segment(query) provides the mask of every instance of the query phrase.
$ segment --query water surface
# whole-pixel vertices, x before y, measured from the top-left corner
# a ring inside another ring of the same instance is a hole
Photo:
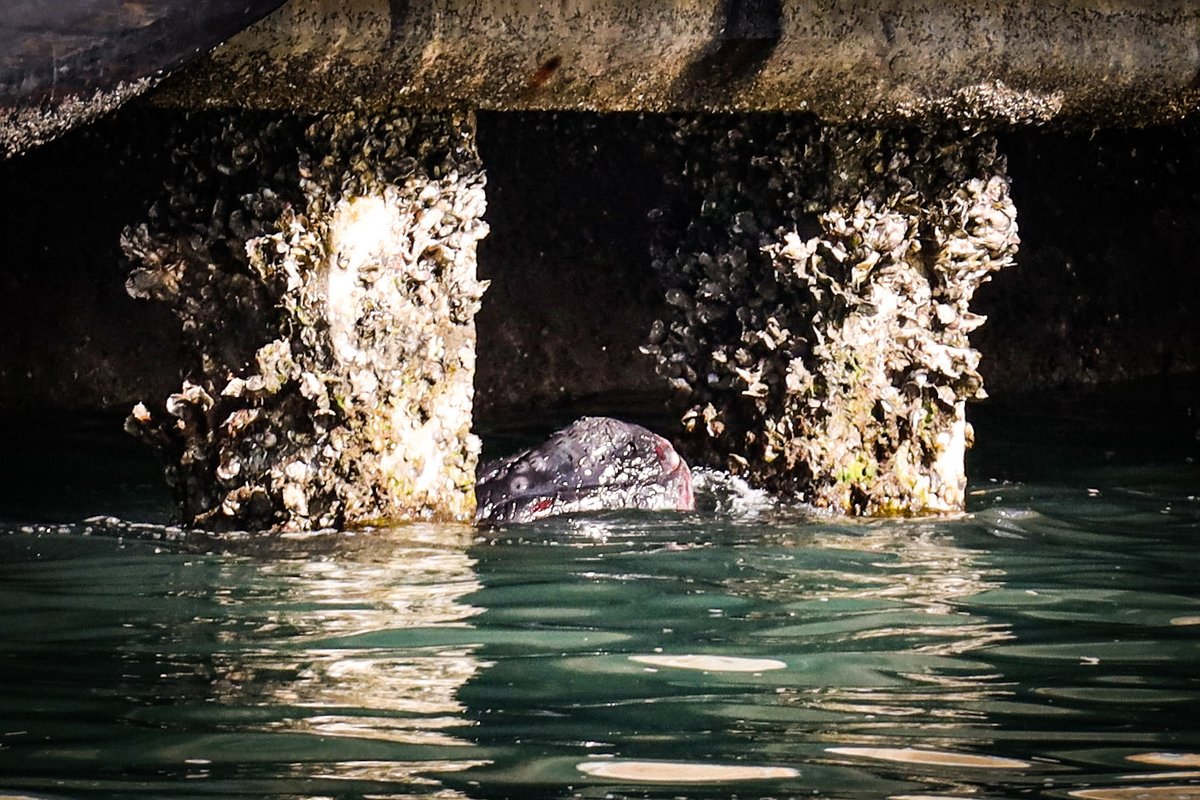
[[[165,526],[169,505],[149,460],[100,425],[66,426],[52,448],[42,435],[7,435],[0,545],[0,795],[39,797],[612,797],[1065,798],[1200,797],[1200,470],[1181,426],[1141,430],[1079,409],[1050,418],[1003,414],[981,430],[968,513],[958,518],[859,522],[827,519],[727,496],[697,514],[605,514],[559,519],[484,535],[470,528],[425,525],[343,534],[215,537]]]

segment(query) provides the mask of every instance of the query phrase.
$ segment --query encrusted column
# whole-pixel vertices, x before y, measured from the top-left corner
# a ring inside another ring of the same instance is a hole
[[[1019,241],[1004,163],[992,137],[956,131],[902,132],[820,126],[803,118],[717,117],[683,122],[675,130],[682,157],[677,206],[666,210],[655,256],[674,314],[654,327],[647,346],[678,393],[694,458],[728,468],[774,490],[798,492],[813,504],[847,513],[897,514],[960,509],[964,499],[964,454],[972,439],[964,403],[984,396],[978,355],[967,336],[985,320],[968,309],[972,294],[992,273],[1011,264]]]
[[[126,426],[162,449],[185,523],[217,528],[311,529],[415,518],[469,520],[474,512],[473,484],[479,441],[470,433],[475,349],[474,318],[485,286],[476,280],[476,243],[486,235],[484,177],[474,144],[471,117],[383,115],[349,112],[304,122],[252,115],[194,116],[175,152],[180,177],[150,211],[147,223],[126,231],[122,244],[134,267],[127,284],[130,295],[168,303],[180,319],[193,365],[180,391],[161,403],[137,405]]]

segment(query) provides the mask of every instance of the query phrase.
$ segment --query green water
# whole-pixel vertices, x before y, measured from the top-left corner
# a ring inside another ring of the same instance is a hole
[[[608,514],[550,521],[486,538],[468,528],[420,526],[336,536],[214,538],[164,527],[165,497],[140,450],[107,433],[107,422],[64,428],[50,449],[32,424],[8,430],[0,529],[0,797],[661,797],[665,798],[1200,797],[1200,472],[1186,425],[1132,426],[1078,407],[1047,418],[1009,412],[980,427],[968,513],[956,519],[848,523],[747,503],[691,514]],[[80,522],[92,514],[114,514],[120,521]]]

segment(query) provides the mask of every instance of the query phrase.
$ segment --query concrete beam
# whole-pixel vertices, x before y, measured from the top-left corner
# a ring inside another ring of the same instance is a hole
[[[374,106],[471,107],[500,110],[583,109],[606,111],[811,111],[830,121],[890,122],[951,117],[963,122],[1040,123],[1056,120],[1083,125],[1140,124],[1176,119],[1200,107],[1200,7],[1190,0],[941,0],[932,3],[909,0],[679,0],[649,3],[638,0],[573,0],[552,4],[529,0],[293,0],[172,82],[160,101],[190,107],[219,106],[329,110],[361,97]]]

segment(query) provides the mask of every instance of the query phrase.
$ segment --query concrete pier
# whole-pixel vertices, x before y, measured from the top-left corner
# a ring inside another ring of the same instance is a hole
[[[177,149],[182,172],[144,224],[126,232],[123,248],[135,266],[127,285],[132,296],[168,302],[182,322],[194,359],[182,388],[163,403],[138,404],[127,423],[130,430],[162,448],[186,523],[219,528],[313,529],[417,518],[469,521],[474,511],[473,481],[479,443],[471,433],[476,313],[484,287],[475,278],[475,245],[486,233],[482,177],[469,116],[344,113],[318,119],[306,127],[236,114],[193,129]]]
[[[962,508],[965,487],[964,456],[970,437],[963,403],[983,396],[978,354],[966,337],[985,320],[968,309],[976,287],[1012,262],[1018,243],[1016,213],[994,139],[955,131],[887,133],[851,127],[828,127],[796,120],[715,116],[685,121],[675,137],[685,155],[676,206],[664,212],[656,261],[674,314],[654,326],[647,348],[675,389],[694,457],[840,512],[871,514],[921,513]]]

